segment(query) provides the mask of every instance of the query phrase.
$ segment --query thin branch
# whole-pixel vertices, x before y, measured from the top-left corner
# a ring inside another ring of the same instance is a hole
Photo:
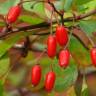
[[[80,20],[90,16],[96,14],[96,9],[91,10],[90,12],[76,16],[75,19],[76,20]],[[74,17],[69,17],[65,19],[64,18],[64,22],[72,21]]]
[[[14,28],[11,32],[7,30],[6,29],[4,33],[3,31],[4,34],[1,33],[3,32],[0,32],[1,35],[0,36],[1,40],[4,36],[5,37],[14,33],[14,34],[19,32],[28,31],[29,31],[33,33],[31,34],[34,35],[41,35],[39,36],[48,35],[50,33],[47,29],[45,32],[46,27],[48,29],[47,27],[51,26],[50,25],[50,23],[49,23],[44,22],[36,25],[32,25],[21,27],[16,29]],[[81,32],[79,28],[79,30],[75,28],[74,29],[73,35],[88,49],[89,49],[90,41],[86,35],[85,37],[84,31],[83,33],[81,29]],[[80,15],[75,17],[75,20],[79,20],[85,18],[94,14],[96,14],[96,9],[93,10],[88,13]],[[73,21],[74,17],[72,17],[64,19],[65,22]],[[52,22],[55,24],[56,22],[57,21]],[[42,29],[44,31],[39,31]],[[33,32],[31,31],[34,31],[35,29],[35,32]],[[77,31],[79,32],[76,32]]]
[[[72,27],[73,29],[70,28],[70,30],[73,30],[72,35],[76,37],[86,49],[90,49],[91,42],[90,41],[88,37],[86,36],[85,32],[84,32],[78,27]],[[29,32],[32,32],[32,35],[36,35],[40,36],[49,35],[50,33],[48,29],[47,30],[43,30],[42,32],[41,28],[39,31],[39,29],[33,33],[32,31]],[[69,35],[70,33],[72,31],[69,31]],[[55,33],[55,31],[52,32]]]
[[[29,25],[29,26],[24,26],[24,27],[21,27],[17,29],[14,29],[12,30],[12,33],[14,33],[19,31],[20,32],[20,31],[28,31],[28,30],[37,29],[37,28],[45,28],[45,27],[49,27],[50,26],[50,23],[46,23],[46,22],[44,22],[36,25]],[[75,20],[80,20],[90,16],[96,14],[96,9],[93,10],[87,13],[84,14],[81,14],[81,15],[75,17]],[[2,32],[0,32],[1,33],[0,38],[5,37],[7,35],[11,34],[11,32],[10,32],[6,30],[6,32],[4,32],[4,34],[2,35]],[[74,17],[69,17],[64,19],[64,22],[69,22],[69,21],[73,21]],[[56,21],[53,22],[54,25],[56,23]],[[7,32],[7,34],[5,34]],[[9,32],[9,33],[8,32]]]

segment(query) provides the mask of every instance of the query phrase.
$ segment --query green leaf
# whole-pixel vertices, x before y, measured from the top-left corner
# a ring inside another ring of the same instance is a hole
[[[91,33],[96,31],[96,20],[92,21],[94,20],[90,21],[80,21],[79,24],[80,28],[85,32],[88,34],[92,34]]]
[[[36,13],[37,14],[40,16],[44,17],[45,16],[46,16],[44,7],[44,3],[37,3],[32,9],[32,4],[33,6],[34,2],[26,2],[28,3],[24,3],[23,6],[25,10]]]
[[[61,1],[56,1],[54,4],[57,10],[63,10],[68,11],[70,9],[73,2],[73,0],[59,0]]]
[[[5,15],[8,11],[10,7],[17,4],[20,0],[7,0],[6,2],[0,5],[0,13]]]
[[[74,84],[77,78],[78,74],[76,66],[74,61],[71,59],[70,65],[65,69],[60,68],[58,65],[55,65],[59,63],[58,62],[56,59],[53,69],[56,73],[57,75],[57,76],[55,84],[55,91],[62,92],[60,91],[65,91],[71,86]],[[56,62],[57,62],[57,63],[56,64]]]
[[[73,0],[65,0],[64,6],[64,10],[67,11],[70,9],[72,4]]]
[[[2,86],[4,86],[2,82],[2,80],[0,80],[0,96],[4,96],[4,87]]]
[[[88,7],[88,12],[90,10],[91,12],[91,10],[96,8],[96,0],[89,0],[92,1],[88,3],[84,6],[87,7]]]
[[[0,96],[4,96],[3,93],[4,92],[3,87],[2,81],[0,79]]]
[[[44,21],[38,17],[32,16],[23,15],[18,18],[24,22],[34,25],[34,24],[38,24]]]
[[[81,96],[90,96],[89,93],[88,88],[84,89]]]
[[[7,55],[3,56],[0,60],[0,76],[4,75],[7,71],[9,67],[10,61],[9,57]],[[0,94],[0,96],[1,96],[1,95]]]
[[[61,10],[64,9],[64,1],[60,0],[61,1],[56,1],[54,4],[57,10]]]
[[[82,42],[79,42],[76,38],[72,36],[70,42],[70,46],[69,47],[70,51],[74,56],[73,57],[77,60],[75,61],[79,61],[76,63],[78,63],[85,66],[88,65],[92,64],[91,63],[89,50],[86,49],[81,43]],[[79,46],[76,46],[77,45]]]
[[[84,6],[77,6],[78,11],[82,13],[86,13],[84,12],[88,9],[89,11],[89,8]]]
[[[75,0],[77,5],[82,5],[92,1],[93,0]]]

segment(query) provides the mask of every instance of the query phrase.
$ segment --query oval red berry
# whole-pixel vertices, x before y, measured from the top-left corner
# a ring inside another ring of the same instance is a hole
[[[67,44],[68,40],[68,34],[66,28],[64,26],[60,25],[61,26],[57,26],[56,31],[56,37],[57,41],[61,47],[62,46],[63,46]]]
[[[41,79],[41,69],[40,65],[37,65],[33,66],[31,74],[31,79],[32,83],[34,86],[38,85]]]
[[[47,44],[47,52],[49,57],[52,58],[56,55],[56,44],[57,46],[56,41],[56,37],[51,35],[48,37]]]
[[[7,15],[7,22],[10,23],[14,23],[17,19],[19,16],[21,12],[21,7],[17,5],[18,6],[15,6],[11,7]]]
[[[52,91],[52,90],[54,86],[56,77],[54,72],[51,72],[47,73],[45,81],[45,90],[49,92]]]
[[[96,67],[96,48],[92,48],[90,52],[92,64]]]
[[[59,54],[59,64],[60,66],[65,68],[69,65],[70,57],[70,52],[67,50],[62,50]]]

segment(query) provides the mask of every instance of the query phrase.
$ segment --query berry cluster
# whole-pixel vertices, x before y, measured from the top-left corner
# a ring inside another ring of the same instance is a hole
[[[50,58],[54,58],[56,55],[56,53],[57,41],[59,45],[62,46],[66,45],[68,41],[68,34],[65,28],[63,27],[65,26],[58,26],[56,30],[56,36],[52,35],[49,35],[47,42],[47,53]],[[55,83],[56,77],[55,71],[54,73],[53,70],[49,72],[48,72],[45,79],[45,90],[49,92],[53,89]],[[61,50],[59,54],[59,63],[60,67],[66,68],[69,64],[70,58],[70,52],[67,50]],[[32,77],[31,75],[32,80],[32,84],[35,86],[39,84],[41,77],[41,69],[40,65],[35,65],[32,69],[32,75],[31,73]]]
[[[50,35],[48,38],[47,43],[47,51],[48,55],[50,58],[54,58],[56,55],[56,51],[57,43],[61,46],[65,46],[67,44],[68,40],[68,33],[66,29],[63,25],[59,25],[58,27],[57,25],[55,37],[54,35]],[[68,66],[70,58],[70,52],[66,49],[64,49],[60,51],[59,56],[59,65],[64,68],[66,68]]]
[[[41,70],[42,72],[40,65],[34,65],[32,69],[31,76],[31,81],[33,85],[33,86],[37,86],[39,83],[41,79],[41,74],[42,74]],[[54,72],[50,71],[51,72],[48,72],[45,78],[45,90],[48,92],[50,92],[54,86],[55,80],[56,77]]]
[[[47,53],[50,58],[54,58],[56,55],[56,51],[57,43],[62,47],[66,46],[68,42],[68,33],[66,29],[63,25],[58,25],[56,29],[56,31],[55,35],[49,35],[47,42]],[[21,12],[21,6],[19,5],[15,6],[13,6],[9,11],[6,18],[6,22],[9,24],[14,23],[18,18]],[[69,65],[70,59],[70,54],[69,50],[65,48],[66,49],[61,50],[59,54],[59,66],[63,68],[65,68]],[[42,71],[40,65],[37,65],[33,66],[31,74],[31,80],[33,85],[36,86],[38,85],[41,79]],[[55,83],[56,77],[55,71],[54,73],[53,70],[49,72],[48,72],[45,79],[45,87],[46,91],[51,91],[53,88]],[[96,66],[96,48],[92,48],[90,52],[90,55],[92,62],[93,65]]]

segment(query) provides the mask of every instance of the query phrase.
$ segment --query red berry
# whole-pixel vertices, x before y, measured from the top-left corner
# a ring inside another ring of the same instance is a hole
[[[59,54],[59,64],[60,66],[65,68],[69,65],[70,57],[70,52],[67,50],[62,50]]]
[[[48,72],[46,76],[45,83],[45,90],[49,92],[53,89],[55,82],[56,77],[54,72],[50,71],[52,72]]]
[[[92,48],[90,52],[92,64],[95,66],[96,66],[96,48]]]
[[[17,19],[19,16],[21,12],[21,7],[19,5],[11,7],[7,15],[7,22],[10,23],[14,23]]]
[[[56,44],[57,46],[56,41],[56,37],[51,35],[48,37],[47,44],[47,52],[49,57],[52,58],[56,55]]]
[[[31,76],[32,84],[35,86],[39,84],[41,77],[41,69],[40,65],[35,65],[34,67],[33,65]]]
[[[60,25],[61,26],[57,26],[56,31],[56,37],[57,41],[61,47],[62,46],[63,46],[67,44],[68,40],[68,34],[66,28],[64,26]]]

